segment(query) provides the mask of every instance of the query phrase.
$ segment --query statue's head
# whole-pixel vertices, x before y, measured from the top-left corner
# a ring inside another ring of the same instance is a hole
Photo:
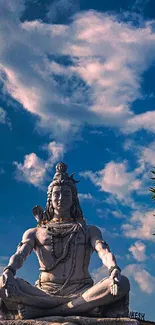
[[[50,184],[48,188],[47,195],[47,200],[46,209],[45,211],[48,217],[48,221],[52,219],[54,215],[54,210],[59,212],[60,214],[62,211],[62,214],[66,211],[70,209],[70,214],[73,219],[81,219],[84,217],[83,216],[79,201],[78,196],[76,185],[79,181],[74,180],[74,174],[68,175],[67,170],[67,165],[61,162],[57,164],[56,168],[56,172],[51,183]]]

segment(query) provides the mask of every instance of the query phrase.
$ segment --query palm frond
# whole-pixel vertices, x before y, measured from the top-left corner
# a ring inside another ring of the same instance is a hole
[[[153,193],[152,198],[154,201],[155,199],[155,185],[154,187],[150,187],[150,189],[149,190]],[[155,176],[154,178],[155,172],[155,170],[150,170],[152,171],[150,172],[154,175],[151,175],[154,177],[150,178],[154,181],[155,181]],[[155,167],[153,167],[154,169],[155,169]]]

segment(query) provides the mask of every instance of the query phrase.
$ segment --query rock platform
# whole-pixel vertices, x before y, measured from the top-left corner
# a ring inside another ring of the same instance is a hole
[[[135,319],[125,318],[98,318],[92,317],[70,316],[66,317],[58,316],[50,316],[52,317],[47,317],[29,320],[0,320],[0,325],[140,325],[139,321]]]

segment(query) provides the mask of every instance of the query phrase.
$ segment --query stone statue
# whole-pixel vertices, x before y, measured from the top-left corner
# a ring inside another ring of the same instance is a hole
[[[37,227],[29,229],[25,232],[15,254],[11,257],[0,278],[0,286],[1,308],[4,318],[14,318],[29,319],[47,316],[58,315],[99,315],[103,317],[109,315],[120,316],[120,309],[122,309],[121,316],[128,316],[128,299],[130,287],[128,279],[121,275],[121,271],[114,256],[110,250],[108,245],[103,239],[100,231],[96,226],[88,225],[84,219],[78,198],[76,186],[77,181],[74,180],[74,173],[70,177],[67,172],[67,166],[61,162],[56,167],[56,173],[51,183],[48,188],[48,194],[45,212],[40,206],[36,206],[32,211],[38,223]],[[34,286],[20,278],[15,277],[17,271],[23,264],[25,260],[33,250],[37,256],[40,267],[40,275]],[[109,269],[109,277],[105,278],[96,284],[93,284],[93,280],[88,272],[88,268],[91,255],[95,249],[103,263]]]

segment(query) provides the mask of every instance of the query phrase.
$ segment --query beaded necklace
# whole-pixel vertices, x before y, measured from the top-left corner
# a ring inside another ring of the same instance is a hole
[[[48,233],[51,237],[51,252],[52,256],[56,259],[61,258],[59,257],[63,256],[65,257],[60,260],[61,263],[65,262],[70,258],[71,254],[71,242],[73,237],[72,233],[74,233],[78,231],[77,226],[77,224],[73,224],[73,226],[68,228],[67,230],[64,224],[63,227],[58,225],[58,226],[57,230],[56,227],[51,227],[49,226],[47,227]],[[55,247],[54,238],[57,237],[63,238],[67,236],[68,235],[70,235],[66,244],[64,247],[62,254],[59,256],[57,255],[55,251]]]
[[[55,259],[54,263],[48,267],[44,268],[40,268],[41,271],[50,271],[56,268],[56,266],[60,263],[68,260],[71,254],[71,243],[73,239],[79,231],[81,227],[80,226],[78,223],[75,224],[67,230],[62,228],[52,227],[52,223],[50,226],[43,226],[48,229],[48,233],[51,237],[51,253],[52,255]],[[67,236],[68,234],[69,236],[64,246],[61,256],[56,256],[54,244],[54,237],[63,237]]]
[[[71,242],[74,237],[72,252],[73,250],[72,257],[72,265],[68,276],[66,280],[62,286],[58,290],[54,291],[53,290],[53,294],[56,294],[64,289],[68,283],[74,271],[76,263],[76,255],[78,244],[77,246],[79,235],[80,230],[83,230],[85,234],[85,226],[80,223],[77,223],[72,226],[69,231],[64,231],[63,234],[63,236],[61,232],[61,234],[62,238],[63,237],[70,233],[70,235],[64,247],[62,255],[59,257],[55,256],[55,262],[51,265],[48,267],[44,268],[40,268],[40,271],[44,271],[48,272],[51,271],[56,268],[57,265],[62,262],[66,261],[69,257],[70,252],[71,248]],[[52,225],[51,225],[46,228],[50,231],[51,237],[52,238],[58,236],[59,236],[58,233],[60,234],[60,232],[56,231],[56,228],[57,227],[52,227]],[[52,254],[55,255],[54,244],[53,245]],[[47,224],[46,226],[43,227],[47,227]],[[58,231],[59,229],[59,228],[57,229]]]

